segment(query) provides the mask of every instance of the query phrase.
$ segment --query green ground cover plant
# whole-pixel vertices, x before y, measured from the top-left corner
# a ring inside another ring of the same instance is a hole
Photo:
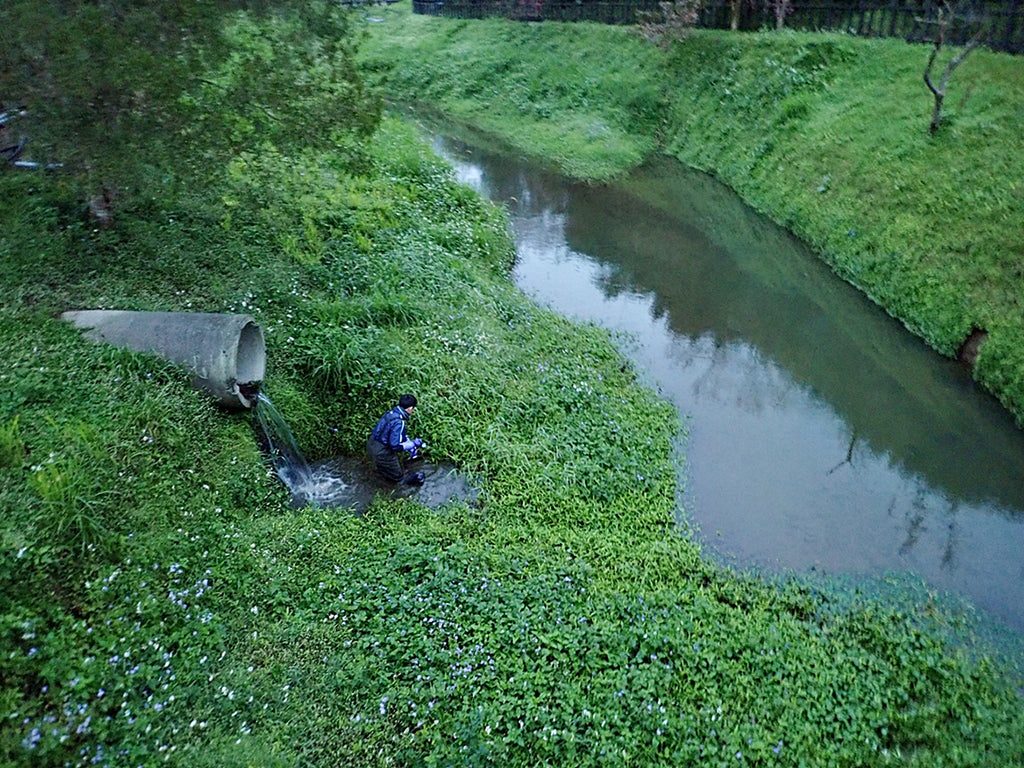
[[[953,357],[975,330],[988,332],[974,370],[976,378],[1024,424],[1024,249],[1019,222],[1024,220],[1024,112],[1024,60],[979,49],[958,69],[950,85],[944,124],[934,136],[928,129],[932,99],[922,80],[931,47],[890,40],[785,31],[738,34],[701,30],[659,48],[629,29],[591,24],[527,24],[501,20],[465,21],[414,15],[402,4],[382,13],[363,52],[369,68],[385,79],[390,99],[424,104],[501,137],[518,150],[553,163],[570,176],[598,181],[626,173],[646,154],[660,151],[722,179],[755,207],[808,241],[841,277],[851,282],[941,354]]]
[[[1012,765],[1024,759],[1021,701],[1004,671],[985,658],[948,647],[911,615],[869,600],[853,606],[796,583],[770,584],[714,566],[675,522],[677,415],[639,382],[601,330],[578,326],[533,305],[507,279],[513,255],[504,214],[459,184],[410,127],[381,116],[379,99],[352,63],[353,18],[328,4],[178,3],[173,20],[162,3],[26,3],[5,5],[0,91],[26,108],[20,124],[34,152],[66,163],[52,172],[6,169],[0,174],[0,597],[0,756],[11,766],[587,765]],[[222,411],[188,384],[188,373],[148,355],[93,344],[58,316],[67,308],[250,312],[265,330],[268,349],[267,389],[310,458],[358,454],[374,419],[406,388],[421,396],[416,426],[435,452],[480,479],[481,501],[430,510],[410,500],[378,501],[361,517],[339,509],[296,508],[260,453],[250,416]],[[93,54],[101,55],[102,76],[73,77]],[[286,72],[303,97],[292,105],[279,91]],[[583,445],[562,439],[570,426]]]

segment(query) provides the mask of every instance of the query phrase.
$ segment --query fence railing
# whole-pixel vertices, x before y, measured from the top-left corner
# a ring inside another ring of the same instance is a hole
[[[593,21],[610,24],[631,24],[636,22],[638,11],[652,11],[658,8],[657,0],[638,0],[634,2],[617,2],[609,0],[589,0],[577,2],[577,0],[413,0],[413,9],[416,13],[457,18],[503,17],[529,21]]]
[[[933,0],[793,0],[783,23],[788,28],[822,31],[840,31],[863,36],[899,37],[911,42],[930,42],[941,4]],[[659,0],[461,0],[412,0],[415,13],[460,18],[502,17],[528,21],[592,21],[609,24],[636,24],[638,13],[658,11]],[[947,31],[946,42],[953,45],[965,44],[983,24],[987,30],[984,41],[991,49],[1024,55],[1024,0],[979,0],[958,13],[957,20]],[[776,26],[776,20],[768,3],[739,0],[735,8],[732,0],[708,0],[701,9],[698,27],[728,29],[735,23],[738,29],[751,30]]]

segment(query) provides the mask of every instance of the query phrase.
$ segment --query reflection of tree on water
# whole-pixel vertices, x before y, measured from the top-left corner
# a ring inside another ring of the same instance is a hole
[[[776,366],[763,359],[758,350],[743,344],[721,344],[710,335],[704,335],[690,344],[689,348],[693,353],[687,356],[697,365],[704,365],[704,370],[695,378],[692,388],[693,396],[721,403],[726,398],[730,398],[730,405],[748,413],[759,413],[765,410],[778,408],[797,387],[790,377]]]
[[[955,502],[949,504],[948,516],[946,544],[941,561],[941,566],[948,571],[955,569],[956,562],[959,504]]]
[[[958,516],[961,507],[958,501],[951,501],[919,487],[903,517],[906,535],[898,550],[901,557],[906,557],[914,551],[923,536],[930,532],[929,520],[931,516],[933,524],[938,524],[937,534],[943,536],[942,554],[940,560],[941,569],[949,572],[954,570],[957,564]],[[897,502],[895,497],[890,506],[890,515],[892,515]],[[943,515],[946,519],[943,526],[941,519]]]
[[[857,440],[857,435],[856,430],[853,430],[851,434],[850,440],[845,457],[842,461],[837,464],[828,471],[826,475],[831,475],[845,465],[853,465],[853,455]]]
[[[899,549],[899,554],[904,557],[912,550],[917,543],[922,533],[928,532],[924,523],[926,518],[926,501],[923,491],[919,489],[911,503],[910,508],[905,516],[907,525],[905,538]]]

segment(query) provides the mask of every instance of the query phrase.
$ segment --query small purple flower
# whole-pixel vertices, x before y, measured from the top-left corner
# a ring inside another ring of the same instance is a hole
[[[22,740],[22,744],[24,748],[30,750],[35,748],[38,744],[42,737],[42,733],[38,727],[33,728],[29,736]]]

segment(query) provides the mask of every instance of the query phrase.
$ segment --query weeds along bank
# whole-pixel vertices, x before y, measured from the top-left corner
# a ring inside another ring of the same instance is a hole
[[[113,12],[104,4],[8,4],[0,18],[11,39],[0,74],[3,91],[24,98],[29,148],[67,161],[61,173],[0,172],[0,360],[0,536],[0,747],[5,765],[422,765],[707,764],[1013,765],[1024,757],[1020,700],[992,665],[947,648],[910,618],[873,603],[841,608],[799,585],[776,588],[717,569],[674,526],[673,411],[637,383],[604,334],[539,310],[513,289],[507,275],[512,255],[505,216],[466,188],[400,123],[379,120],[376,99],[351,63],[349,20],[316,3],[283,10],[205,4],[168,23],[155,2]],[[248,419],[221,411],[188,385],[186,373],[155,358],[89,343],[57,316],[69,307],[251,312],[264,329],[268,347],[268,391],[310,457],[358,453],[375,418],[405,388],[419,394],[418,428],[438,454],[481,476],[483,503],[432,512],[408,502],[380,503],[361,518],[335,510],[295,509],[260,458]],[[79,64],[92,55],[103,60],[99,73],[83,79]],[[281,79],[304,88],[283,100]]]
[[[598,25],[456,20],[417,16],[401,4],[377,13],[364,54],[370,66],[386,74],[389,97],[422,102],[501,137],[522,151],[555,163],[569,175],[600,180],[626,171],[651,152],[664,152],[722,179],[753,205],[809,242],[843,279],[850,281],[940,353],[953,357],[976,329],[988,332],[974,374],[1020,421],[1024,419],[1024,243],[1019,222],[1024,220],[1024,59],[979,50],[952,75],[946,99],[946,122],[934,137],[928,131],[933,100],[922,79],[930,48],[897,41],[787,32],[750,34],[701,31],[661,49],[640,39],[631,29]]]

